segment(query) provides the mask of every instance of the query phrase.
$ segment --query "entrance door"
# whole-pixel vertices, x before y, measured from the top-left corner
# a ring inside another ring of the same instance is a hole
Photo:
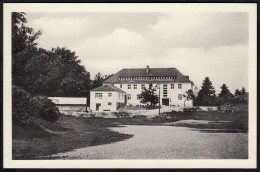
[[[99,107],[102,105],[99,103],[97,103],[96,106],[96,111],[99,111]]]
[[[169,106],[169,98],[163,98],[162,101],[162,105]]]

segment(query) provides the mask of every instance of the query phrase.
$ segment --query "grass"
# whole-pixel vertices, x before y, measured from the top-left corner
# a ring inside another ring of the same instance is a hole
[[[166,116],[171,116],[172,119],[173,117],[176,121],[185,120],[202,120],[209,121],[208,123],[196,124],[198,123],[192,124],[194,123],[177,123],[173,125],[177,126],[195,128],[205,132],[238,132],[247,133],[248,131],[248,106],[244,104],[239,104],[235,106],[235,112],[231,113],[221,114],[215,111],[216,112],[184,112],[186,113],[178,112],[172,112],[164,114]]]
[[[112,142],[124,140],[132,137],[132,135],[122,134],[107,129],[107,127],[116,126],[111,123],[107,122],[94,118],[90,120],[86,118],[80,118],[69,116],[63,116],[62,120],[54,124],[52,123],[40,121],[46,128],[50,128],[54,131],[65,131],[67,134],[56,135],[50,134],[41,129],[36,125],[32,125],[25,127],[13,126],[13,159],[38,159],[44,156],[54,154],[56,153],[69,151],[78,148],[103,144],[107,144]]]
[[[44,159],[45,156],[61,152],[73,151],[74,149],[110,143],[124,140],[133,137],[132,135],[124,134],[109,130],[108,127],[120,127],[120,125],[166,125],[170,123],[176,126],[187,127],[193,128],[205,132],[247,132],[248,128],[248,112],[247,107],[242,107],[240,106],[238,111],[234,113],[222,114],[207,112],[173,112],[162,114],[161,116],[157,116],[153,118],[147,118],[141,115],[139,116],[120,118],[103,118],[93,117],[87,118],[68,116],[62,116],[62,119],[55,123],[50,123],[43,120],[36,121],[49,129],[53,131],[66,133],[58,135],[49,133],[43,130],[36,125],[32,124],[30,126],[22,127],[13,125],[13,159],[23,159],[27,160],[32,159]],[[191,120],[200,120],[215,121],[204,124],[176,123],[172,123],[181,120]]]

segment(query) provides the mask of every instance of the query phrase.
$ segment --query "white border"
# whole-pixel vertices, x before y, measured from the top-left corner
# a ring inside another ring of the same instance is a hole
[[[4,75],[3,77],[4,85],[3,97],[4,101],[3,132],[4,130],[3,164],[4,168],[256,168],[256,136],[257,106],[256,102],[257,98],[257,63],[256,61],[257,57],[256,53],[257,33],[257,4],[240,4],[242,3],[234,4],[235,3],[229,4],[228,3],[222,4],[179,4],[181,3],[173,4],[133,4],[81,4],[60,4],[54,3],[50,4],[46,3],[33,4],[33,3],[9,3],[4,5],[4,13],[3,17],[4,21]],[[249,135],[249,159],[245,160],[12,160],[12,151],[11,102],[11,13],[16,11],[27,12],[165,12],[184,13],[218,12],[249,12],[249,94]]]

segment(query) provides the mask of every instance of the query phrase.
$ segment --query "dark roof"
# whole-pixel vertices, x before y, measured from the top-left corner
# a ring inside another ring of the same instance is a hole
[[[122,90],[114,86],[108,84],[104,84],[106,85],[103,85],[94,89],[90,90],[93,91],[114,91],[123,93],[127,93]]]
[[[149,72],[147,74],[146,69],[147,68],[131,68],[127,69],[123,69],[118,72],[110,77],[106,80],[103,82],[108,83],[130,83],[128,82],[137,83],[141,83],[160,82],[173,82],[171,81],[178,82],[185,82],[194,84],[193,83],[193,82],[189,80],[189,77],[184,75],[175,68],[149,68]],[[149,77],[147,76],[158,77],[175,77],[175,79],[174,80],[170,79],[166,80],[155,80],[157,79],[151,80],[119,80],[120,77]]]

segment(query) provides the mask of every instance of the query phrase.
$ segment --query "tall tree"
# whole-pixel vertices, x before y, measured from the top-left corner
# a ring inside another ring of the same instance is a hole
[[[31,28],[26,26],[27,20],[25,17],[26,14],[22,12],[13,12],[12,15],[12,53],[17,53],[22,51],[26,49],[26,48],[30,48],[34,47],[35,48],[37,44],[35,41],[41,34],[41,31],[34,32],[33,28]]]
[[[248,103],[248,93],[244,87],[240,90],[238,89],[235,90],[234,98],[234,102],[237,103]]]
[[[35,56],[25,65],[25,69],[27,73],[25,81],[31,93],[36,94],[51,96],[88,96],[90,88],[90,77],[89,73],[85,70],[84,66],[80,65],[80,60],[77,60],[78,57],[74,54],[76,53],[65,48],[61,48],[57,47],[59,48],[54,48],[50,51],[42,50],[42,52]]]
[[[23,87],[27,86],[24,83],[24,78],[26,75],[24,68],[24,67],[29,60],[35,55],[37,51],[37,46],[36,48],[37,43],[34,41],[41,35],[41,31],[33,32],[35,31],[31,28],[26,26],[27,21],[25,17],[25,13],[21,12],[13,12],[12,15],[12,83],[19,86]]]
[[[221,91],[218,96],[218,102],[220,105],[223,104],[227,103],[232,102],[233,98],[233,94],[231,93],[226,85],[227,84],[223,84],[220,88],[221,88]]]
[[[203,82],[202,85],[202,87],[198,94],[197,98],[194,101],[194,105],[206,106],[210,106],[215,105],[216,101],[216,97],[215,90],[213,86],[211,81],[210,81],[209,77],[206,77]]]

